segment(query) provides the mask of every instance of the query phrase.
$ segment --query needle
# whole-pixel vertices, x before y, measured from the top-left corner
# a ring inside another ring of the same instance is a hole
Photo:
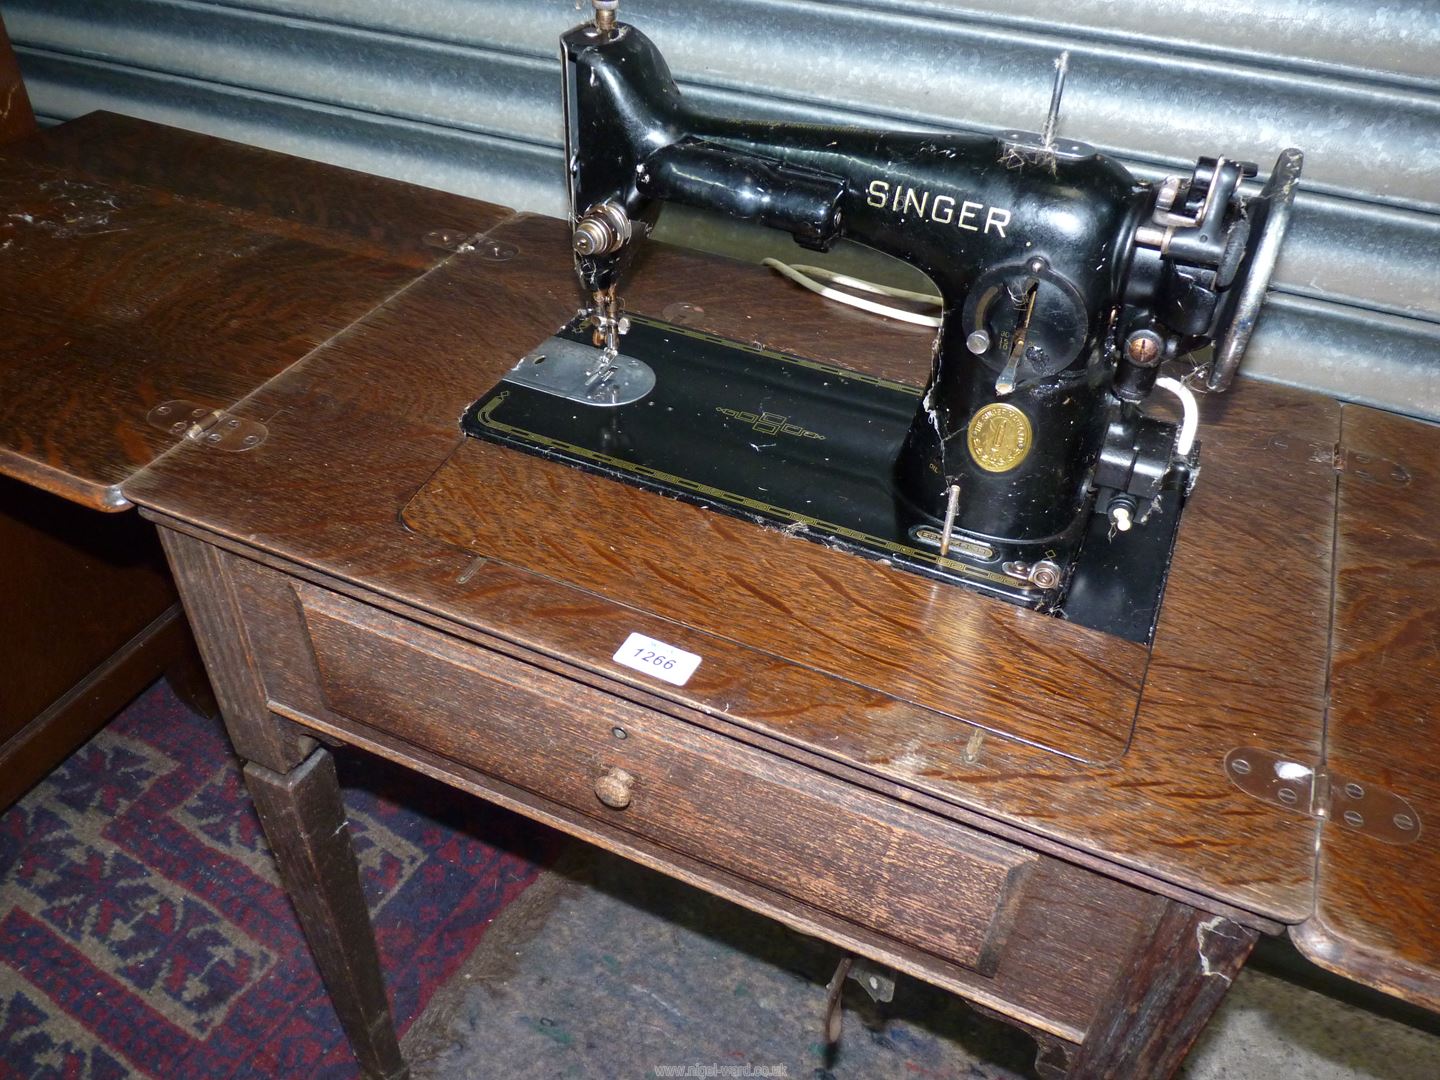
[[[1055,62],[1055,74],[1052,89],[1052,98],[1042,134],[1043,144],[1046,149],[1052,148],[1057,131],[1061,104],[1068,68],[1070,54],[1067,50],[1062,52]]]

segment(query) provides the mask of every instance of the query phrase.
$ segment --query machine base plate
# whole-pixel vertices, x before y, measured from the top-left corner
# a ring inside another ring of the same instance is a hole
[[[573,365],[576,343],[590,350],[589,333],[573,321],[522,360],[508,376],[466,410],[461,423],[465,433],[791,533],[798,538],[883,561],[899,569],[975,589],[1030,608],[1050,609],[1047,594],[1002,573],[999,558],[986,558],[985,540],[956,533],[949,557],[940,557],[933,524],[916,521],[895,488],[892,469],[922,396],[916,387],[633,315],[619,366],[628,387],[645,367],[654,373],[654,388],[629,403],[610,402],[604,381],[577,393]],[[1181,497],[1176,492],[1145,526],[1111,537],[1107,518],[1093,514],[1068,592],[1052,615],[1136,642],[1149,643],[1156,622],[1178,523]],[[563,357],[566,370],[553,389],[542,389],[551,352]]]

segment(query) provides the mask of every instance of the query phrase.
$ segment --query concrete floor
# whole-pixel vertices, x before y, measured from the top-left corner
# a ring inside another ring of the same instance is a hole
[[[1024,1035],[976,1014],[948,994],[902,977],[893,1003],[875,1006],[853,983],[847,987],[844,1036],[835,1055],[828,1054],[820,1035],[826,983],[839,958],[836,950],[721,901],[578,844],[494,924],[476,954],[410,1030],[404,1043],[418,1080],[467,1077],[617,1078],[661,1076],[666,1066],[702,1066],[689,1075],[833,1078],[967,1078],[1005,1080],[1032,1075],[1033,1045]],[[1435,1080],[1440,1070],[1440,1026],[1421,1017],[1429,1032],[1252,968],[1243,973],[1181,1073],[1188,1080],[1284,1077],[1288,1080]]]

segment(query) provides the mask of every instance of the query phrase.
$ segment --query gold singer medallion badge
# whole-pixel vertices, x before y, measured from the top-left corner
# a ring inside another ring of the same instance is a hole
[[[971,456],[982,469],[996,474],[1011,470],[1022,462],[1028,454],[1033,443],[1032,430],[1028,417],[1018,407],[1003,403],[993,403],[982,408],[972,417],[968,430],[968,446]]]

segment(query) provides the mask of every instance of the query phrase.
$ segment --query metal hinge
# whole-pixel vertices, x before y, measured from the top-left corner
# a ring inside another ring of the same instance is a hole
[[[1405,466],[1393,460],[1347,448],[1333,443],[1328,444],[1299,439],[1283,434],[1265,436],[1261,446],[1263,450],[1289,460],[1328,465],[1337,471],[1347,473],[1359,479],[1388,486],[1407,486],[1413,478]]]
[[[156,406],[147,415],[147,421],[154,427],[213,449],[236,453],[252,450],[262,444],[268,435],[268,428],[260,422],[241,418],[186,400],[171,400]]]
[[[1344,448],[1337,448],[1335,463],[1336,469],[1350,474],[1360,479],[1389,486],[1405,486],[1411,482],[1411,474],[1404,466],[1392,460]]]
[[[1329,771],[1324,765],[1316,768],[1255,747],[1241,747],[1228,752],[1224,763],[1226,774],[1242,791],[1258,799],[1313,818],[1330,821],[1388,844],[1402,845],[1414,842],[1421,833],[1421,820],[1411,805],[1403,798],[1373,783]]]

